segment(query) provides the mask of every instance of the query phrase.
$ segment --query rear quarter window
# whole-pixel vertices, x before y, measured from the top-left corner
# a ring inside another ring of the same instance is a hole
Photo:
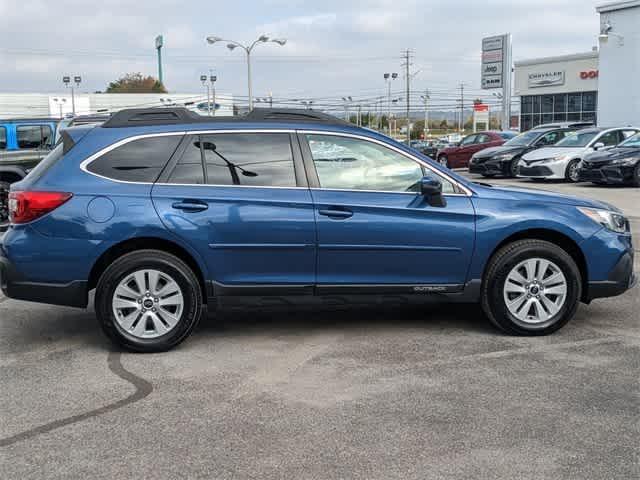
[[[162,170],[175,151],[182,137],[178,135],[167,135],[163,136],[143,138],[131,141],[115,148],[102,155],[88,164],[86,168],[89,172],[111,179],[121,181],[152,183],[156,181]]]

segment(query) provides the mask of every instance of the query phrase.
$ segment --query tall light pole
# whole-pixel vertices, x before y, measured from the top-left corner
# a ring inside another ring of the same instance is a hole
[[[78,88],[82,80],[80,76],[77,75],[73,77],[73,83],[70,76],[63,76],[62,80],[65,85],[66,86],[71,89],[72,111],[72,115],[75,117],[76,112],[75,107],[75,99],[74,84]]]
[[[398,78],[398,73],[384,73],[383,77],[384,77],[386,83],[388,88],[387,94],[388,108],[388,133],[391,137],[391,125],[390,121],[391,113],[391,81]]]
[[[155,47],[157,51],[158,71],[158,80],[161,85],[164,85],[163,81],[162,58],[161,51],[163,47],[163,35],[158,35],[155,39]]]
[[[352,101],[352,97],[350,96],[346,97],[342,97],[342,99],[344,103],[345,117],[345,121],[349,122],[350,120],[348,110],[349,112],[349,107]]]
[[[202,75],[201,74],[200,79],[202,83],[206,88],[207,108],[207,112],[208,116],[211,116],[210,92],[210,87],[208,82],[207,81],[207,75]]]
[[[66,103],[67,99],[65,98],[59,98],[55,97],[57,98],[53,98],[54,103],[59,106],[59,111],[60,119],[64,118],[63,117],[63,105]]]
[[[210,72],[209,81],[211,86],[212,108],[209,110],[211,111],[214,117],[216,114],[216,98],[215,83],[217,80],[217,76],[212,74],[212,70],[210,70]]]
[[[250,112],[253,108],[252,86],[251,75],[251,53],[254,47],[260,43],[272,42],[284,47],[286,43],[286,39],[270,39],[267,35],[262,35],[250,45],[244,45],[232,40],[226,40],[220,37],[214,36],[210,36],[206,37],[206,40],[210,45],[218,42],[227,42],[227,48],[232,51],[236,48],[240,47],[245,51],[247,60],[247,74],[248,88],[249,110]]]
[[[429,123],[428,112],[428,101],[430,98],[429,91],[430,90],[426,89],[425,94],[420,96],[424,102],[425,113],[424,120],[424,128],[423,130],[424,136],[425,141],[429,130],[428,121]]]

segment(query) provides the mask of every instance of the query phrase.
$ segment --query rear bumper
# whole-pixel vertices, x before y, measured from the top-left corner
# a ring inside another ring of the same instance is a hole
[[[15,299],[48,304],[85,308],[88,302],[87,287],[87,281],[74,281],[64,284],[60,284],[33,282],[25,281],[9,260],[0,249],[0,287],[4,295],[10,298]]]

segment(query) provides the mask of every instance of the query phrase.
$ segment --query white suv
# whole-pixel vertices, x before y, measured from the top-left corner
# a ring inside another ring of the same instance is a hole
[[[538,179],[565,179],[572,182],[577,182],[579,165],[584,156],[597,150],[612,148],[631,136],[639,132],[639,128],[626,127],[609,129],[595,128],[590,128],[579,130],[568,135],[564,139],[552,146],[535,150],[523,156],[518,165],[518,177]]]

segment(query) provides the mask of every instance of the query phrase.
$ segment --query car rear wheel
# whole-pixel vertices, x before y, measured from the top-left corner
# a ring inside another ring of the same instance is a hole
[[[578,165],[579,167],[580,160],[574,158],[567,166],[565,173],[565,179],[570,182],[574,183],[578,182],[579,178],[578,169],[579,171]]]
[[[509,162],[508,172],[509,176],[513,178],[517,177],[519,169],[518,165],[519,161],[518,159],[514,159]]]
[[[184,340],[194,329],[201,315],[202,303],[202,292],[197,278],[194,273],[183,261],[168,253],[156,250],[141,250],[124,255],[111,264],[102,275],[96,288],[95,308],[97,317],[104,332],[111,341],[127,350],[139,352],[156,352],[169,350]]]
[[[488,266],[482,288],[482,307],[491,322],[507,333],[517,335],[544,335],[554,332],[566,324],[575,315],[581,294],[581,277],[578,267],[568,253],[556,245],[542,240],[521,240],[505,246],[495,254]]]
[[[444,167],[449,168],[448,157],[445,155],[440,155],[438,158],[438,163]]]

